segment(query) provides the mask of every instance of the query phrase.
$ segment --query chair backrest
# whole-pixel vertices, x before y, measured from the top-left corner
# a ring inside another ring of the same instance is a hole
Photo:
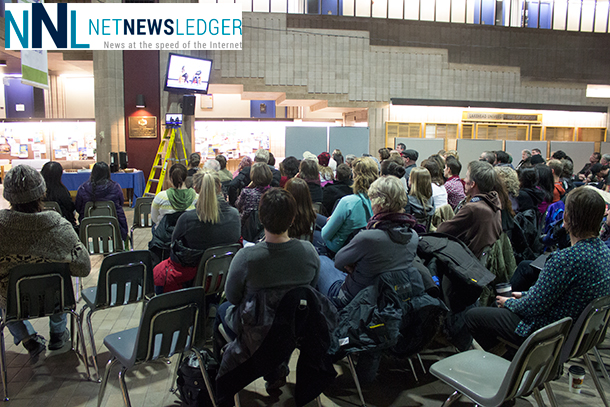
[[[108,254],[116,252],[120,252],[124,250],[123,242],[118,221],[116,217],[106,216],[94,216],[83,219],[80,223],[80,237],[81,241],[86,247],[90,254]]]
[[[43,204],[44,209],[42,210],[53,210],[57,212],[61,215],[62,215],[62,212],[60,207],[58,203],[54,201],[44,201]]]
[[[203,287],[194,287],[154,296],[145,306],[137,335],[136,348],[132,362],[143,362],[173,355],[189,349],[193,346],[201,346],[205,338],[205,295]]]
[[[498,394],[501,401],[527,394],[546,382],[550,377],[550,373],[555,371],[562,347],[568,335],[572,319],[567,317],[546,326],[531,334],[520,347],[511,363]]]
[[[152,227],[151,212],[151,207],[154,197],[138,197],[135,204],[134,213],[133,228],[145,228]]]
[[[579,357],[603,341],[605,337],[605,333],[610,317],[610,296],[605,296],[591,302],[583,311],[574,324],[563,348],[560,357],[560,362],[563,363],[572,358]]]
[[[69,267],[68,263],[32,263],[16,266],[9,271],[9,280],[7,298],[6,321],[32,319],[53,315],[75,309],[76,305]]]
[[[213,247],[206,250],[203,255],[200,261],[195,279],[194,286],[204,288],[206,295],[216,294],[223,291],[230,264],[234,256],[241,247],[239,244],[232,244],[230,245]]]
[[[105,308],[124,305],[141,301],[154,295],[154,287],[152,257],[150,252],[146,250],[137,250],[118,253],[105,257],[100,267],[95,303],[97,309]]]
[[[90,201],[85,204],[84,216],[85,218],[93,216],[110,216],[117,217],[116,207],[113,201]]]

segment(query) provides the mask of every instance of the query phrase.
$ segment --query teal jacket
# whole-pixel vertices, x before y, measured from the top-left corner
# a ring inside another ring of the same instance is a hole
[[[363,193],[349,195],[344,197],[340,200],[332,214],[323,228],[321,233],[327,247],[335,253],[339,251],[345,244],[346,240],[351,233],[355,230],[363,228],[367,225],[368,221],[373,214],[371,204],[367,195]]]

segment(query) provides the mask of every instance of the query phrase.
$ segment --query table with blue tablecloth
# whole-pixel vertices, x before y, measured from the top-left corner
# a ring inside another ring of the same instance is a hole
[[[127,173],[119,172],[115,173],[111,173],[111,178],[120,185],[122,189],[133,190],[133,202],[132,206],[135,206],[136,197],[141,197],[144,195],[145,183],[145,178],[142,170],[138,170],[133,172]],[[90,178],[91,171],[83,171],[81,172],[64,172],[62,176],[62,181],[69,191],[77,191],[80,186]]]

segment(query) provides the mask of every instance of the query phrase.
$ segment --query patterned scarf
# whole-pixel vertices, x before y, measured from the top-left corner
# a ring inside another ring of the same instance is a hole
[[[412,228],[418,223],[412,214],[389,212],[391,213],[379,213],[373,216],[369,221],[365,229],[373,229],[388,230],[396,227],[405,226]]]

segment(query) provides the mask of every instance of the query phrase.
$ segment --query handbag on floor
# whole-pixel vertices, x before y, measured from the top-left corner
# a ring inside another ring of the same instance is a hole
[[[199,362],[194,352],[184,356],[178,370],[177,386],[178,394],[183,406],[194,407],[203,407],[212,406],[212,404],[199,366]],[[207,372],[210,379],[212,389],[214,389],[216,376],[218,372],[219,364],[209,351],[202,349],[201,354],[205,365],[204,367]]]

